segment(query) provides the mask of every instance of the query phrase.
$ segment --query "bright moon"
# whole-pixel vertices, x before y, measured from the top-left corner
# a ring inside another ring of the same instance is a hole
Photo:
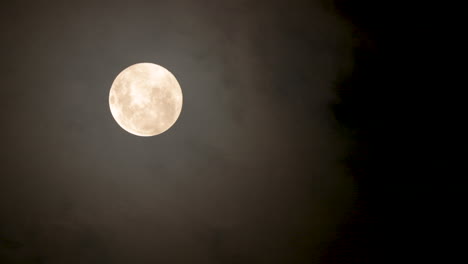
[[[111,87],[109,97],[109,104],[111,112],[115,120],[123,129],[132,134],[145,137],[157,135],[162,133],[169,129],[177,120],[181,112],[183,99],[181,87],[173,74],[163,67],[152,63],[139,63],[131,66],[122,71],[116,78]]]

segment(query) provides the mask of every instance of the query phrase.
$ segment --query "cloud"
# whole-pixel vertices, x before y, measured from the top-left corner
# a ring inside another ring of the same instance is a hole
[[[6,128],[1,132],[5,151],[11,154],[2,166],[1,190],[10,188],[5,197],[18,197],[17,210],[8,202],[0,202],[0,208],[10,216],[0,222],[46,257],[50,263],[108,263],[283,263],[287,260],[310,261],[318,258],[320,247],[332,239],[334,230],[348,209],[354,187],[339,163],[346,146],[333,129],[333,120],[327,106],[334,97],[332,86],[343,65],[349,64],[348,26],[319,2],[291,1],[286,4],[279,1],[187,1],[133,2],[115,1],[105,4],[83,1],[61,6],[52,3],[27,9],[10,31],[23,30],[25,35],[5,60],[16,74],[3,81],[13,88],[10,97],[16,102],[3,107],[2,121]],[[137,138],[120,129],[111,117],[107,104],[108,91],[115,76],[127,66],[142,61],[156,62],[176,74],[184,93],[184,104],[180,118],[168,132],[153,138]],[[26,230],[33,230],[36,236],[29,235]],[[16,76],[24,76],[24,80],[16,81]]]

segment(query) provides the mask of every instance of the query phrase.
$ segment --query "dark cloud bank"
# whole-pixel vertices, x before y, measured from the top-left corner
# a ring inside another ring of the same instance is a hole
[[[356,185],[345,161],[352,147],[336,119],[331,105],[338,100],[336,88],[353,67],[352,49],[356,44],[351,23],[328,1],[178,1],[39,1],[13,2],[2,7],[1,90],[0,244],[0,260],[4,263],[100,263],[332,263],[332,255],[358,198]],[[114,77],[124,68],[137,62],[153,62],[163,65],[176,75],[184,92],[184,105],[180,119],[168,132],[153,138],[135,137],[120,129],[111,116],[107,103],[108,92]]]

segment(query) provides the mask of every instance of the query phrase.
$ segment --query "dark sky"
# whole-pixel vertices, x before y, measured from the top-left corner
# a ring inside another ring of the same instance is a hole
[[[356,63],[355,47],[369,45],[361,35],[356,36],[356,24],[331,1],[266,1],[214,1],[202,0],[140,1],[74,1],[12,1],[1,6],[0,23],[1,40],[0,121],[0,263],[90,264],[121,263],[335,263],[332,256],[353,250],[342,236],[349,233],[348,223],[356,220],[352,212],[359,210],[360,193],[352,167],[348,165],[356,141],[350,136],[346,105],[343,111],[341,86],[352,73]],[[184,103],[181,115],[174,127],[163,134],[148,138],[136,137],[122,130],[112,118],[108,105],[109,89],[116,75],[127,66],[141,62],[153,62],[168,68],[178,79],[184,93]],[[364,251],[360,241],[356,249],[360,258]]]

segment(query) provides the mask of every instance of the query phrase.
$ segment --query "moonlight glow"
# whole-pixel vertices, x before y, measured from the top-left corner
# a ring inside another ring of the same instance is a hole
[[[180,114],[182,106],[182,92],[178,82],[174,76],[165,68],[155,64],[149,63],[140,63],[131,66],[122,71],[115,79],[110,90],[109,99],[110,110],[117,123],[125,130],[135,135],[142,136],[152,136],[160,134],[169,129],[176,121]]]

